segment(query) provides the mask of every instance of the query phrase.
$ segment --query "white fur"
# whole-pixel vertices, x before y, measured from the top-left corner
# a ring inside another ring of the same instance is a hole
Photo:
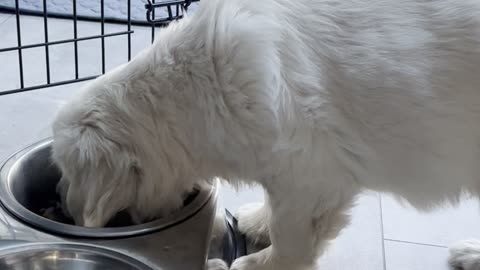
[[[241,207],[236,214],[238,221],[238,226],[239,230],[249,237],[249,241],[255,246],[268,246],[272,243],[270,241],[268,224],[266,221],[270,219],[270,214],[266,211],[269,209],[260,203],[255,203],[251,204],[248,204]]]
[[[459,242],[452,246],[450,250],[450,257],[449,262],[451,266],[455,269],[470,270],[475,270],[480,269],[480,241],[476,240],[469,240],[467,241]]]
[[[212,259],[207,262],[207,269],[210,270],[228,270],[229,268],[225,262],[220,259]]]
[[[316,257],[348,222],[347,212],[355,196],[364,188],[393,193],[424,210],[446,202],[456,202],[463,191],[478,197],[480,189],[480,0],[349,0],[203,0],[198,11],[192,16],[163,30],[154,45],[126,65],[96,80],[60,112],[54,127],[54,157],[70,186],[66,196],[67,206],[77,222],[89,226],[102,226],[119,209],[128,209],[139,221],[167,213],[181,204],[180,192],[191,188],[195,182],[221,177],[234,184],[259,182],[268,194],[268,202],[262,212],[265,217],[272,246],[235,262],[231,270],[291,270],[308,269]]]

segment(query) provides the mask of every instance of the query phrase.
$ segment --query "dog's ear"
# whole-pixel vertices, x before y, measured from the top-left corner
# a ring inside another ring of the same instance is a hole
[[[107,170],[94,176],[95,177],[105,177],[103,183],[94,187],[88,189],[82,215],[83,217],[83,226],[88,227],[102,227],[106,225],[110,219],[114,217],[119,212],[130,207],[135,202],[137,181],[139,181],[138,175],[133,169],[124,167],[116,171]]]
[[[97,227],[104,226],[114,215],[130,206],[134,203],[136,195],[136,187],[139,180],[140,182],[137,164],[134,154],[126,149],[126,147],[108,138],[103,134],[99,134],[99,130],[91,127],[92,134],[85,137],[82,145],[83,151],[87,155],[86,160],[92,164],[89,167],[95,170],[86,174],[90,177],[85,184],[88,185],[85,204],[83,211],[83,225],[87,227]]]
[[[137,183],[140,179],[135,155],[126,147],[111,139],[104,131],[93,125],[83,126],[77,133],[76,140],[70,140],[68,145],[63,142],[61,156],[56,155],[56,160],[60,159],[63,164],[63,169],[69,183],[66,198],[67,207],[76,224],[88,227],[102,227],[116,214],[132,205],[135,200]]]

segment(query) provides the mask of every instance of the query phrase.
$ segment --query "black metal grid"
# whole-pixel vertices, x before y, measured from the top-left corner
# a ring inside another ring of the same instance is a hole
[[[146,17],[147,15],[147,20],[152,26],[152,36],[151,38],[153,43],[155,36],[155,27],[159,25],[163,25],[167,24],[172,21],[182,19],[184,16],[184,12],[186,12],[191,4],[201,0],[168,0],[164,1],[148,0],[148,3],[144,6],[147,10]],[[167,9],[167,16],[160,17],[156,16],[156,9]]]
[[[127,10],[126,27],[125,31],[109,33],[105,33],[105,24],[107,21],[105,17],[105,5],[104,0],[99,0],[100,8],[100,23],[101,31],[100,35],[94,35],[82,37],[78,37],[78,20],[94,20],[91,18],[83,18],[78,16],[77,11],[77,0],[72,0],[73,9],[73,13],[70,18],[73,20],[73,38],[53,41],[49,40],[49,18],[54,17],[61,17],[54,14],[49,14],[47,8],[47,0],[38,0],[43,2],[43,11],[39,14],[29,14],[21,11],[19,4],[19,0],[15,0],[15,12],[17,42],[16,46],[4,48],[0,48],[0,53],[16,51],[18,54],[19,78],[20,88],[0,91],[0,96],[39,89],[54,86],[62,85],[89,80],[93,79],[106,72],[105,45],[105,39],[110,37],[127,35],[127,58],[129,62],[132,56],[132,35],[134,32],[132,29],[131,6],[131,0],[125,0],[127,3]],[[174,20],[181,19],[193,0],[175,0],[161,1],[149,0],[145,6],[147,23],[151,25],[152,31],[152,43],[155,37],[155,29],[160,26],[163,26]],[[73,43],[74,49],[74,61],[75,69],[73,78],[56,82],[52,82],[51,78],[50,59],[50,46],[68,43]],[[80,41],[95,40],[101,39],[101,74],[90,76],[81,76],[79,73],[79,68],[78,49]],[[45,83],[28,86],[25,85],[23,51],[29,49],[43,47],[45,51],[45,64],[46,74]],[[23,14],[43,16],[44,34],[44,41],[39,43],[27,44],[22,44],[21,17]],[[162,8],[166,8],[168,16],[157,17],[155,11]],[[119,23],[119,21],[110,21],[108,22]],[[70,16],[62,16],[64,18]]]

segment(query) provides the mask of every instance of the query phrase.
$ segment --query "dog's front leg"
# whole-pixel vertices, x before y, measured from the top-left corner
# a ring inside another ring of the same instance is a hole
[[[338,194],[318,194],[316,190],[306,189],[301,189],[293,187],[279,188],[269,190],[268,202],[264,207],[270,206],[270,218],[264,221],[269,223],[270,236],[272,245],[261,251],[239,259],[232,265],[231,270],[308,270],[313,269],[317,256],[323,251],[329,240],[335,238],[343,227],[347,224],[349,219],[345,212],[350,206],[351,196],[347,196],[343,199],[338,200]]]
[[[282,190],[268,190],[268,202],[264,207],[271,206],[270,210],[271,214],[269,219],[264,221],[268,223],[272,245],[261,251],[236,260],[232,265],[231,270],[299,270],[308,269],[313,263],[316,256],[314,245],[314,232],[312,224],[312,207],[308,206],[308,200],[301,193],[288,189]]]
[[[312,211],[305,212],[304,209],[305,200],[298,199],[298,194],[290,194],[279,197],[275,194],[269,193],[269,202],[264,207],[268,205],[271,207],[271,215],[269,220],[264,220],[269,224],[270,236],[272,242],[271,246],[261,251],[236,260],[230,270],[301,270],[308,269],[313,263],[315,258],[314,243],[314,233],[312,225]]]

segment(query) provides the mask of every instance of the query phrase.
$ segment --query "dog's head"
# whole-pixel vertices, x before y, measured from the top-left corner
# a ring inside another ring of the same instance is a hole
[[[136,165],[135,154],[127,147],[108,138],[100,126],[95,123],[89,125],[71,126],[73,125],[63,126],[61,122],[57,122],[54,129],[53,156],[54,161],[63,174],[57,189],[62,198],[63,207],[74,220],[76,224],[88,227],[102,227],[117,213],[134,205],[136,198],[137,186],[141,180]]]
[[[163,138],[144,136],[140,127],[146,122],[136,116],[126,116],[114,108],[114,99],[109,97],[102,101],[97,97],[88,94],[72,101],[61,109],[53,125],[53,136],[52,153],[53,161],[62,172],[62,178],[56,189],[61,197],[64,211],[73,218],[77,225],[88,227],[103,227],[119,212],[124,210],[128,212],[135,223],[140,223],[169,213],[183,205],[182,194],[187,188],[178,181],[179,176],[174,172],[182,170],[171,162],[183,160],[177,155],[180,151],[174,148],[174,143],[166,143],[162,146],[154,145],[156,141],[162,141],[169,136],[169,132],[162,133]],[[122,108],[132,105],[122,104]]]
[[[189,132],[191,125],[185,120],[191,113],[178,110],[171,106],[170,95],[157,96],[151,88],[157,84],[147,84],[144,80],[124,79],[141,68],[134,66],[127,69],[120,69],[95,80],[59,111],[53,125],[53,136],[52,153],[53,161],[62,172],[62,178],[57,188],[62,198],[63,209],[72,217],[77,225],[89,227],[103,227],[119,212],[124,210],[128,212],[135,223],[141,223],[170,213],[183,205],[183,197],[201,177],[195,160],[199,160],[194,153]]]

